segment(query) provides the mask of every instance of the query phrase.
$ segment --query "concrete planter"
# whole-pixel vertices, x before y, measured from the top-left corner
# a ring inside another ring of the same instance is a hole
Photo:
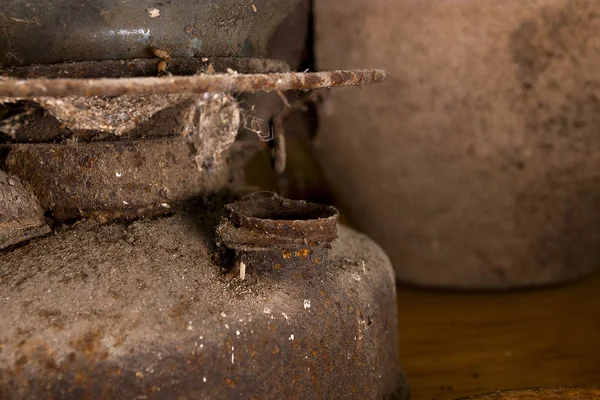
[[[577,278],[594,270],[600,259],[600,73],[600,3],[590,0],[504,1],[320,0],[316,2],[316,50],[319,69],[370,67],[386,67],[392,75],[386,83],[358,91],[335,92],[323,111],[318,147],[320,159],[331,184],[356,225],[380,243],[392,258],[398,279],[418,285],[470,289],[507,288],[553,284]]]

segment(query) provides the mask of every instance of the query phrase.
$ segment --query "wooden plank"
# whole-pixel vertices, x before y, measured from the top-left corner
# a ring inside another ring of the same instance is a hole
[[[437,292],[400,287],[398,293],[401,362],[407,372],[413,399],[450,399],[498,390],[533,387],[546,387],[572,385],[600,385],[600,272],[583,281],[564,286],[540,290],[488,293]]]

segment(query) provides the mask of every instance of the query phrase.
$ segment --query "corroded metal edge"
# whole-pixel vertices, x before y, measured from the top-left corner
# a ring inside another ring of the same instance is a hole
[[[119,78],[99,79],[38,79],[20,80],[8,78],[0,79],[0,98],[11,99],[27,99],[37,97],[90,96],[111,96],[143,94],[198,93],[212,92],[231,93],[268,91],[277,90],[306,90],[352,86],[360,86],[383,81],[387,76],[387,72],[379,69],[359,69],[306,73],[240,74],[203,74],[191,76]]]
[[[21,79],[34,79],[43,78],[52,79],[63,78],[72,79],[117,78],[151,76],[157,76],[157,65],[160,60],[156,58],[141,58],[139,59],[67,62],[55,64],[38,64],[21,67],[12,67],[0,68],[0,75],[10,78]],[[257,58],[220,57],[184,58],[169,58],[167,66],[170,73],[177,76],[193,75],[207,72],[212,69],[216,73],[225,73],[230,69],[242,74],[257,73],[282,73],[291,72],[288,64],[280,60]]]
[[[261,250],[287,248],[314,248],[323,245],[327,245],[338,237],[338,225],[339,213],[334,207],[294,200],[284,199],[277,196],[275,197],[249,201],[239,201],[226,206],[230,216],[223,219],[216,232],[219,242],[229,248],[239,250]],[[307,254],[313,250],[306,250]]]

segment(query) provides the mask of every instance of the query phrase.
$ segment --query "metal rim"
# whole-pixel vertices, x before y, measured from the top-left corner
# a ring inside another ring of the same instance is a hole
[[[316,246],[329,243],[337,238],[337,229],[339,214],[335,207],[294,200],[283,199],[277,196],[270,198],[255,200],[240,201],[227,205],[229,217],[223,220],[216,231],[221,243],[230,248],[241,250],[267,250],[275,248],[293,248],[311,245]]]

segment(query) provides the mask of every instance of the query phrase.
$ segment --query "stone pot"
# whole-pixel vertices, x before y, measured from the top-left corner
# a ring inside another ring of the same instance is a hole
[[[316,58],[319,69],[374,67],[387,68],[391,75],[386,83],[352,92],[336,91],[323,109],[320,133],[317,145],[321,164],[337,195],[355,225],[377,240],[391,256],[399,280],[418,285],[450,288],[491,289],[546,285],[567,281],[587,274],[599,265],[600,250],[600,154],[597,150],[600,139],[600,3],[590,0],[503,1],[319,0],[315,3],[316,29]]]

